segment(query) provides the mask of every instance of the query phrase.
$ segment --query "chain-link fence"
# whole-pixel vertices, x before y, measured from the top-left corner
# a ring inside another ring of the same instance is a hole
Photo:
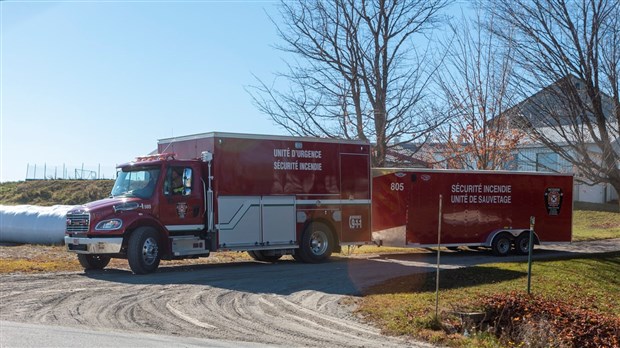
[[[49,164],[46,163],[42,164],[27,164],[26,173],[26,180],[44,180],[67,179],[89,180],[108,179],[114,179],[116,175],[116,166],[111,166],[98,164],[94,165],[88,165],[82,164],[78,166],[62,164],[61,165]]]

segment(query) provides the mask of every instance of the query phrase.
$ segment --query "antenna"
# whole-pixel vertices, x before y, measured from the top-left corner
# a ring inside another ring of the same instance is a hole
[[[172,140],[161,153],[166,153],[168,149],[170,146],[171,145],[175,142],[176,138],[174,136],[174,130],[172,127]]]

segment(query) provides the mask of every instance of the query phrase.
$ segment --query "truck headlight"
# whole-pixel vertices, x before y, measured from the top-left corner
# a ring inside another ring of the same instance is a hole
[[[118,219],[111,219],[107,220],[104,220],[100,222],[96,225],[95,230],[111,231],[120,229],[122,226],[122,220]]]

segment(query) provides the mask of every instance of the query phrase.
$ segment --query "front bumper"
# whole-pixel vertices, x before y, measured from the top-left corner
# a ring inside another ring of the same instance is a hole
[[[81,238],[65,236],[64,240],[68,251],[69,251],[81,254],[115,254],[120,253],[122,245],[123,238]]]

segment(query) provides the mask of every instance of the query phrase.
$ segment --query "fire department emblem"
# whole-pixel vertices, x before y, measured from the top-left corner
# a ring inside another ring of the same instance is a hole
[[[186,214],[187,210],[187,203],[183,202],[180,202],[179,204],[178,202],[176,208],[179,218],[184,218]]]
[[[549,215],[558,215],[560,211],[561,206],[563,197],[563,191],[559,188],[547,188],[545,192],[545,203],[547,211]]]

